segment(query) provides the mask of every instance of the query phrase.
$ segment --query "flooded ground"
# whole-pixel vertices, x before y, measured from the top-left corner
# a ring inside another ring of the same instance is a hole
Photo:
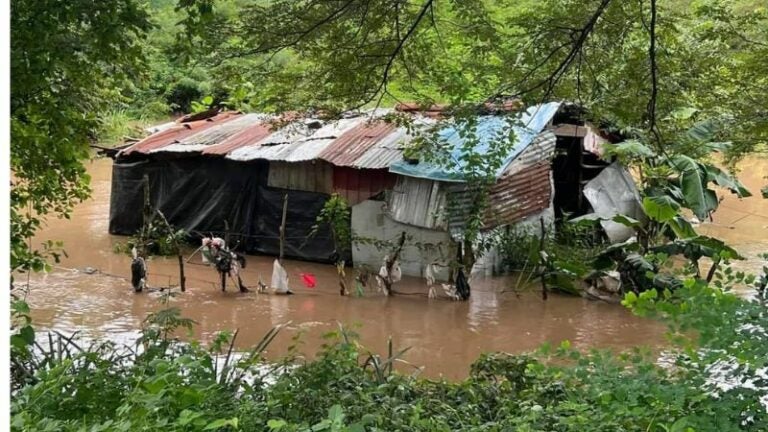
[[[754,156],[741,161],[738,165],[738,178],[754,196],[740,200],[736,195],[723,191],[718,194],[722,199],[720,206],[714,214],[712,223],[704,223],[696,227],[697,231],[701,234],[722,239],[742,254],[747,259],[743,261],[736,261],[732,263],[733,267],[742,271],[754,273],[759,272],[763,265],[768,265],[765,260],[758,257],[759,254],[768,253],[768,199],[763,199],[761,195],[761,188],[768,185],[768,155]]]
[[[301,352],[312,354],[322,345],[321,334],[337,329],[339,323],[354,327],[364,346],[379,352],[385,351],[387,338],[391,336],[396,347],[412,347],[404,359],[425,368],[424,375],[454,379],[465,377],[470,365],[482,352],[499,351],[518,353],[531,350],[548,341],[556,344],[566,339],[579,348],[595,347],[620,349],[638,345],[657,347],[663,343],[663,327],[654,322],[634,317],[622,307],[578,298],[554,295],[544,302],[536,292],[518,296],[508,291],[516,284],[512,277],[473,280],[471,300],[467,302],[427,299],[424,281],[406,277],[395,289],[410,294],[389,297],[370,291],[363,298],[339,297],[334,267],[287,260],[285,265],[297,295],[279,296],[252,293],[220,292],[213,269],[199,265],[187,265],[188,291],[172,301],[185,315],[197,321],[196,336],[207,340],[218,331],[239,329],[238,348],[253,346],[272,326],[292,322],[270,347],[270,355],[276,357],[285,353],[294,335],[303,331]],[[91,337],[104,337],[127,342],[134,339],[146,314],[160,307],[157,293],[134,294],[128,281],[130,258],[113,253],[113,245],[126,239],[107,234],[110,188],[111,161],[102,159],[91,163],[93,197],[75,210],[72,220],[50,220],[39,239],[64,240],[68,256],[51,274],[31,276],[29,299],[37,326],[69,333],[77,331]],[[726,197],[714,223],[702,225],[701,231],[732,241],[740,251],[751,257],[768,249],[766,204],[757,198],[741,201]],[[155,259],[149,263],[150,286],[166,286],[177,283],[177,265],[175,260]],[[258,279],[268,280],[271,274],[272,257],[250,257],[243,276],[246,284],[255,287]],[[761,159],[744,171],[748,185],[758,196],[761,173],[768,173],[768,160]],[[300,273],[312,273],[318,278],[317,289],[297,287]],[[87,266],[98,270],[93,275],[83,271]]]

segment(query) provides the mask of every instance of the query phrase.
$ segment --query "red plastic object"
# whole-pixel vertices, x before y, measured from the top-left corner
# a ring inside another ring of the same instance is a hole
[[[302,279],[302,281],[307,288],[315,288],[316,284],[316,279],[314,275],[313,274],[309,274],[301,273],[300,275]]]

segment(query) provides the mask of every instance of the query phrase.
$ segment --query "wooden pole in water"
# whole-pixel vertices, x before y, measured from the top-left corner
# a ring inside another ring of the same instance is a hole
[[[546,234],[544,221],[543,218],[540,218],[540,227],[541,231],[540,244],[540,255],[542,263],[541,277],[542,291],[542,299],[546,301],[548,298],[548,291],[546,283],[546,275],[549,265],[548,258],[544,250],[545,244],[545,238]]]
[[[151,204],[149,178],[148,174],[144,174],[142,180],[143,185],[144,199],[142,211],[142,218],[143,218],[141,231],[139,236],[138,255],[144,258],[147,256],[146,245],[146,239],[149,232],[152,217]]]
[[[288,198],[288,194],[284,195],[281,223],[279,231],[279,261],[282,266],[284,254],[285,232],[286,219],[287,215]]]
[[[174,248],[176,251],[179,267],[180,288],[182,292],[186,292],[185,280],[186,280],[184,272],[184,261],[181,246],[175,232],[164,215],[160,210],[157,210],[157,213],[161,219],[164,223],[174,244]]]

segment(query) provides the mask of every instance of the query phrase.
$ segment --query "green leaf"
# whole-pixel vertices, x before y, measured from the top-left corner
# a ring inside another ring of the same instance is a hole
[[[271,430],[278,430],[286,426],[287,424],[288,423],[284,420],[280,419],[272,419],[267,421],[267,427]]]
[[[620,214],[617,214],[611,219],[612,221],[623,225],[632,228],[641,228],[643,224],[639,221],[628,216]]]
[[[695,237],[698,235],[691,224],[687,220],[680,216],[676,216],[667,222],[668,225],[673,231],[677,237],[683,239]]]
[[[203,430],[213,430],[222,428],[227,426],[231,426],[232,428],[237,429],[238,427],[238,419],[239,418],[235,417],[230,419],[218,419],[211,422],[206,425]]]
[[[626,307],[630,307],[634,305],[637,301],[637,296],[634,292],[630,291],[625,296],[621,303],[622,305]]]
[[[212,105],[214,100],[212,96],[210,95],[206,96],[201,100],[201,102],[202,104],[208,106]]]
[[[23,314],[29,314],[30,310],[29,306],[25,301],[19,300],[20,301],[16,301],[12,302],[11,307],[12,311],[16,313]]]
[[[676,216],[680,206],[675,200],[668,196],[664,195],[659,195],[657,196],[651,196],[643,198],[643,209],[648,217],[659,222],[665,222],[670,220]]]
[[[637,140],[629,140],[615,144],[606,144],[604,146],[606,154],[613,155],[623,158],[651,158],[656,156],[656,153],[649,147]]]
[[[671,113],[671,117],[678,120],[687,120],[691,118],[694,114],[698,112],[698,109],[691,107],[684,107],[676,110]]]
[[[702,144],[711,141],[720,128],[718,119],[711,118],[700,122],[694,125],[694,126],[687,130],[684,137],[686,141],[693,143],[698,143]]]
[[[711,181],[722,187],[729,189],[733,193],[737,195],[741,198],[748,197],[752,195],[737,178],[710,164],[703,164],[704,169],[707,177],[707,181]]]
[[[691,243],[714,250],[716,254],[724,258],[741,260],[746,259],[740,255],[737,251],[719,239],[707,236],[699,236],[689,240]]]
[[[706,184],[706,174],[698,163],[689,157],[685,156],[677,156],[672,159],[673,166],[680,172],[680,184],[683,194],[685,206],[691,209],[698,218],[704,220],[710,213],[716,209],[718,204],[717,197],[714,191],[707,189]]]
[[[18,334],[27,345],[31,345],[34,343],[35,339],[35,333],[34,329],[30,326],[29,325],[21,328]]]

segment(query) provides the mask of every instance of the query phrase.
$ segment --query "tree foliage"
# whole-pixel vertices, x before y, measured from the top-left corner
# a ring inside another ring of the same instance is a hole
[[[17,1],[11,9],[11,167],[12,175],[11,204],[11,270],[41,269],[44,265],[45,249],[41,252],[27,243],[48,214],[67,218],[73,205],[88,196],[88,177],[82,162],[88,155],[88,145],[98,127],[97,115],[119,97],[119,91],[138,70],[142,56],[139,41],[150,25],[147,14],[139,2],[133,0],[109,1],[52,1]]]

